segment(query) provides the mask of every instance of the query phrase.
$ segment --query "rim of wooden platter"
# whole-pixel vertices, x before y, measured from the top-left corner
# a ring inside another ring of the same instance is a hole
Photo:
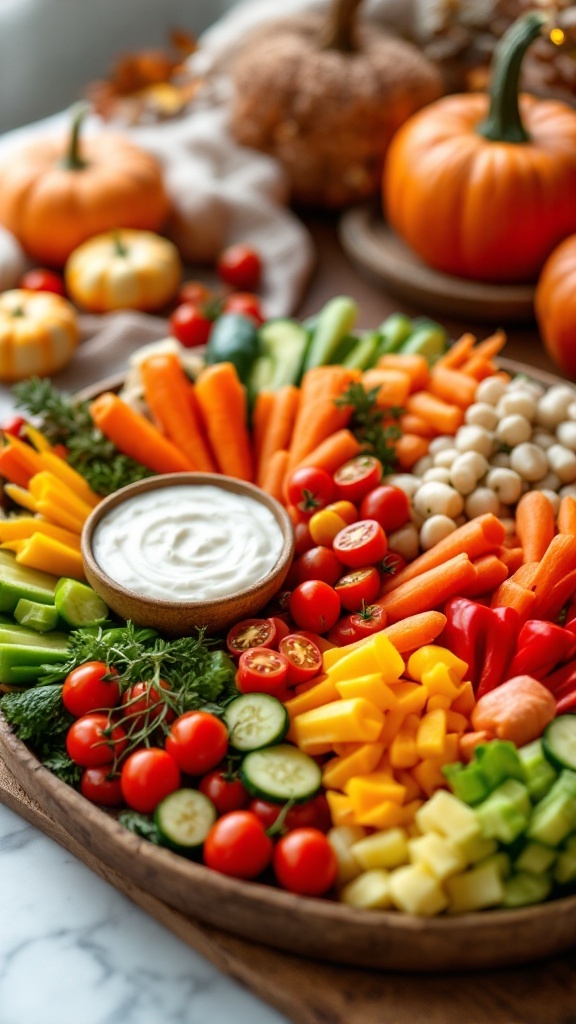
[[[314,959],[381,970],[412,972],[469,971],[525,963],[558,954],[576,944],[576,896],[569,896],[532,907],[510,910],[492,910],[454,916],[424,918],[387,910],[366,911],[334,901],[297,896],[263,883],[232,879],[138,837],[124,828],[111,814],[95,806],[45,768],[11,730],[0,713],[0,755],[27,795],[38,802],[50,818],[107,866],[186,916],[249,940]],[[549,386],[560,379],[522,364],[501,360],[501,366],[518,373],[527,373]],[[80,396],[86,399],[105,389],[119,388],[123,379],[117,376],[83,391]]]

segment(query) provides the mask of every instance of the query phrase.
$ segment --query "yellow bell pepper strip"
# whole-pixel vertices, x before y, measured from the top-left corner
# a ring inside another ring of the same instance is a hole
[[[387,684],[383,682],[381,674],[375,673],[351,679],[346,679],[336,683],[336,689],[341,698],[363,697],[371,701],[382,711],[390,710],[398,707],[398,700],[393,691]]]
[[[425,685],[430,695],[442,695],[449,698],[451,703],[455,699],[458,693],[458,685],[454,682],[454,678],[447,666],[438,662],[436,665],[425,672],[423,678],[425,677]]]
[[[384,725],[378,738],[380,742],[384,743],[385,747],[389,747],[400,728],[406,716],[406,712],[398,708],[385,713]]]
[[[421,712],[426,704],[429,695],[427,687],[419,683],[412,682],[405,680],[401,680],[392,686],[392,691],[397,701],[396,708],[405,715]]]
[[[16,561],[21,564],[50,573],[59,577],[70,577],[81,581],[85,579],[81,554],[75,550],[50,537],[37,533],[30,538],[22,542],[22,548],[16,555]]]
[[[354,825],[357,824],[350,798],[344,794],[333,790],[326,791],[326,798],[329,808],[334,827]]]
[[[447,729],[447,714],[442,708],[425,713],[419,723],[416,738],[416,744],[419,757],[422,759],[443,757],[445,752]]]
[[[390,761],[393,768],[412,768],[419,762],[420,756],[417,745],[417,736],[419,725],[419,717],[414,714],[410,714],[405,719],[390,745]]]
[[[339,700],[305,712],[295,717],[292,722],[291,733],[297,745],[308,742],[327,744],[343,741],[373,742],[377,740],[384,724],[384,715],[374,704],[363,698],[353,698],[345,700]]]
[[[80,548],[80,535],[62,528],[50,522],[31,516],[19,516],[10,519],[0,520],[0,543],[28,538],[36,532],[52,537],[71,547]]]
[[[397,826],[404,823],[405,816],[401,805],[391,800],[384,800],[378,805],[367,810],[360,814],[355,815],[355,823],[379,829],[385,829]]]
[[[428,711],[434,711],[432,710],[442,709],[446,711],[450,709],[452,705],[452,698],[444,694],[440,694],[436,693],[429,697],[426,707]]]
[[[310,688],[285,702],[285,707],[291,720],[301,713],[320,707],[328,703],[338,700],[340,696],[333,680],[326,676]]]
[[[40,456],[32,447],[22,440],[11,434],[4,434],[4,438],[6,443],[17,452],[20,460],[30,474],[33,475],[41,471],[43,467],[40,460]]]
[[[85,479],[63,459],[51,452],[45,452],[39,456],[43,470],[47,471],[60,480],[72,492],[92,509],[102,500],[100,496],[96,495],[89,486]]]
[[[421,788],[409,769],[397,769],[395,772],[395,778],[405,787],[405,801],[410,802],[421,797]]]
[[[88,516],[92,510],[91,506],[78,497],[63,481],[50,472],[43,470],[32,477],[29,483],[30,493],[38,500],[46,500],[64,504],[68,511],[83,522]]]
[[[34,509],[45,518],[54,523],[79,535],[81,534],[84,520],[80,519],[63,506],[61,502],[57,503],[55,501],[43,499],[35,499],[35,504]]]
[[[475,706],[476,700],[473,688],[471,681],[467,680],[461,684],[457,694],[450,706],[452,710],[469,718]]]
[[[442,758],[430,758],[421,761],[412,768],[412,775],[422,791],[429,797],[435,792],[443,788],[447,788],[446,778],[442,771],[442,766],[447,762]]]
[[[354,812],[358,817],[387,801],[401,805],[404,801],[406,793],[404,786],[397,782],[386,773],[372,772],[370,773],[352,778],[346,783],[345,790],[346,795],[350,798]]]
[[[417,650],[410,656],[407,666],[407,674],[413,679],[426,685],[425,674],[439,664],[446,667],[454,683],[459,684],[465,678],[467,671],[467,663],[445,648],[434,645],[427,645]]]
[[[323,658],[323,666],[328,676],[336,682],[343,680],[375,673],[381,674],[382,681],[387,684],[397,680],[402,674],[404,670],[404,664],[403,660],[391,643],[380,631],[374,634],[364,643],[350,645],[350,649],[342,648],[336,648],[324,653]],[[334,651],[339,651],[341,656],[334,660]]]
[[[26,423],[23,429],[24,433],[39,454],[54,452],[54,449],[42,432],[29,423]]]
[[[33,512],[37,512],[37,505],[36,500],[28,490],[15,484],[9,483],[4,485],[4,491],[15,503],[28,510]]]
[[[325,789],[343,789],[348,781],[354,777],[366,775],[374,770],[380,762],[385,746],[381,743],[360,744],[354,751],[347,755],[334,757],[324,765],[322,779]]]

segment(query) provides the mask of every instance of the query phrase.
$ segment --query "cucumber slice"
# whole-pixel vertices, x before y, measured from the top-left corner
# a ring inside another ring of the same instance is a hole
[[[182,788],[166,796],[155,809],[154,819],[162,844],[180,853],[192,852],[204,842],[209,831],[216,820],[217,815],[215,807],[207,797],[197,790]]]
[[[322,776],[320,767],[312,758],[295,747],[286,743],[251,752],[245,757],[240,770],[240,776],[246,788],[254,795],[271,801],[283,803],[290,800],[301,803],[312,798],[320,789]]]
[[[237,751],[248,752],[279,743],[285,736],[289,727],[289,717],[285,707],[278,699],[268,694],[256,692],[242,695],[234,700],[227,706],[223,717],[229,732],[230,743]]]
[[[543,749],[546,756],[553,765],[559,768],[568,768],[576,771],[576,715],[566,714],[555,718],[547,727],[542,738]]]
[[[23,597],[44,604],[54,604],[54,595],[57,579],[53,575],[21,565],[16,562],[15,556],[5,551],[0,551],[0,612],[13,612],[20,598]]]
[[[54,602],[57,610],[62,619],[69,625],[77,628],[85,626],[98,625],[106,621],[109,611],[106,604],[92,588],[73,579],[63,578],[57,582],[54,597]]]
[[[19,624],[27,627],[41,633],[48,632],[56,629],[59,619],[58,611],[54,605],[42,604],[22,597],[18,602],[14,612],[14,617]]]

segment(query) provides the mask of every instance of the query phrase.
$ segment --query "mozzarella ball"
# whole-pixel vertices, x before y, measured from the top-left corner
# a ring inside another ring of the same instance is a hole
[[[545,393],[546,389],[543,385],[531,378],[519,375],[513,378],[507,385],[507,392],[520,392],[531,395],[538,400]]]
[[[561,499],[567,496],[576,497],[576,484],[569,484],[561,487],[558,493],[559,498]]]
[[[489,465],[493,467],[509,468],[511,463],[510,456],[507,452],[498,452],[490,458]]]
[[[495,412],[500,419],[513,415],[519,415],[531,422],[535,419],[537,411],[537,401],[534,395],[520,389],[513,391],[508,391],[498,402]]]
[[[422,479],[423,482],[427,482],[434,481],[449,484],[450,482],[450,469],[443,467],[437,467],[435,466],[428,470],[423,474]]]
[[[531,442],[538,445],[542,449],[547,450],[551,445],[555,444],[557,440],[554,434],[547,430],[541,429],[535,429],[532,434]]]
[[[567,418],[570,420],[576,420],[576,400],[568,406],[567,413]]]
[[[434,464],[434,460],[429,454],[419,459],[412,467],[412,473],[421,478],[427,470],[433,468]]]
[[[454,488],[464,495],[471,493],[476,487],[477,483],[485,474],[488,470],[488,463],[485,457],[477,451],[463,453],[457,457],[450,468],[450,482]]]
[[[415,559],[418,555],[420,550],[418,529],[411,523],[409,523],[398,530],[394,531],[388,535],[388,540],[389,548],[401,555],[409,562]]]
[[[523,480],[533,482],[542,479],[547,473],[549,469],[547,455],[545,451],[537,445],[529,442],[525,442],[514,447],[510,454],[510,462],[511,468],[521,476]]]
[[[547,429],[554,430],[567,416],[568,408],[576,399],[576,391],[568,385],[560,384],[552,387],[538,400],[536,421]]]
[[[494,377],[488,377],[479,383],[475,393],[475,402],[481,402],[495,406],[499,400],[506,392],[506,386],[505,382],[498,378]]]
[[[559,424],[556,431],[556,436],[559,443],[573,451],[576,451],[576,422],[570,420],[566,420]]]
[[[517,503],[522,493],[522,482],[518,473],[511,469],[501,468],[494,468],[488,472],[485,482],[488,487],[492,489],[503,503],[513,505]]]
[[[498,516],[500,512],[500,501],[495,491],[488,487],[478,487],[467,496],[465,500],[465,512],[468,519],[472,519],[480,515],[491,513]]]
[[[560,489],[562,482],[556,473],[548,471],[545,476],[533,484],[532,490],[544,490],[556,492]]]
[[[496,429],[495,434],[497,440],[502,443],[512,447],[528,441],[532,433],[532,426],[528,419],[521,415],[517,414],[512,414],[503,417],[500,421]]]
[[[429,482],[422,485],[415,494],[414,505],[416,512],[425,518],[439,514],[453,518],[462,512],[464,505],[461,495],[453,488],[446,484],[439,482]]]
[[[417,477],[412,474],[390,474],[383,478],[382,483],[396,487],[403,491],[411,499],[419,487],[421,482]]]
[[[423,550],[428,550],[440,541],[444,539],[456,529],[456,522],[451,518],[441,514],[430,517],[421,528],[419,537],[420,545]]]
[[[472,424],[468,424],[459,428],[455,436],[455,446],[459,452],[477,451],[488,459],[492,453],[494,445],[493,433],[481,426]]]
[[[499,418],[494,407],[485,402],[476,402],[469,406],[465,413],[465,424],[481,426],[488,430],[494,430],[497,425]]]
[[[460,453],[456,448],[452,447],[452,448],[443,449],[434,455],[434,467],[450,468],[455,459],[457,458]]]
[[[558,475],[563,484],[568,484],[573,483],[576,479],[576,453],[558,443],[550,447],[546,453],[550,469]]]
[[[429,446],[429,454],[434,456],[441,451],[455,447],[454,446],[454,437],[449,435],[439,435],[431,440]]]

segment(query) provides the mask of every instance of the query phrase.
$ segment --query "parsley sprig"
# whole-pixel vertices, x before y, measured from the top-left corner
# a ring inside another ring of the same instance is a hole
[[[335,401],[339,407],[352,406],[352,415],[349,428],[362,446],[362,453],[371,454],[378,458],[382,464],[385,472],[392,470],[395,464],[396,458],[394,442],[403,435],[397,422],[388,422],[398,420],[403,410],[397,407],[381,408],[377,402],[379,387],[366,390],[360,382],[353,382]]]

